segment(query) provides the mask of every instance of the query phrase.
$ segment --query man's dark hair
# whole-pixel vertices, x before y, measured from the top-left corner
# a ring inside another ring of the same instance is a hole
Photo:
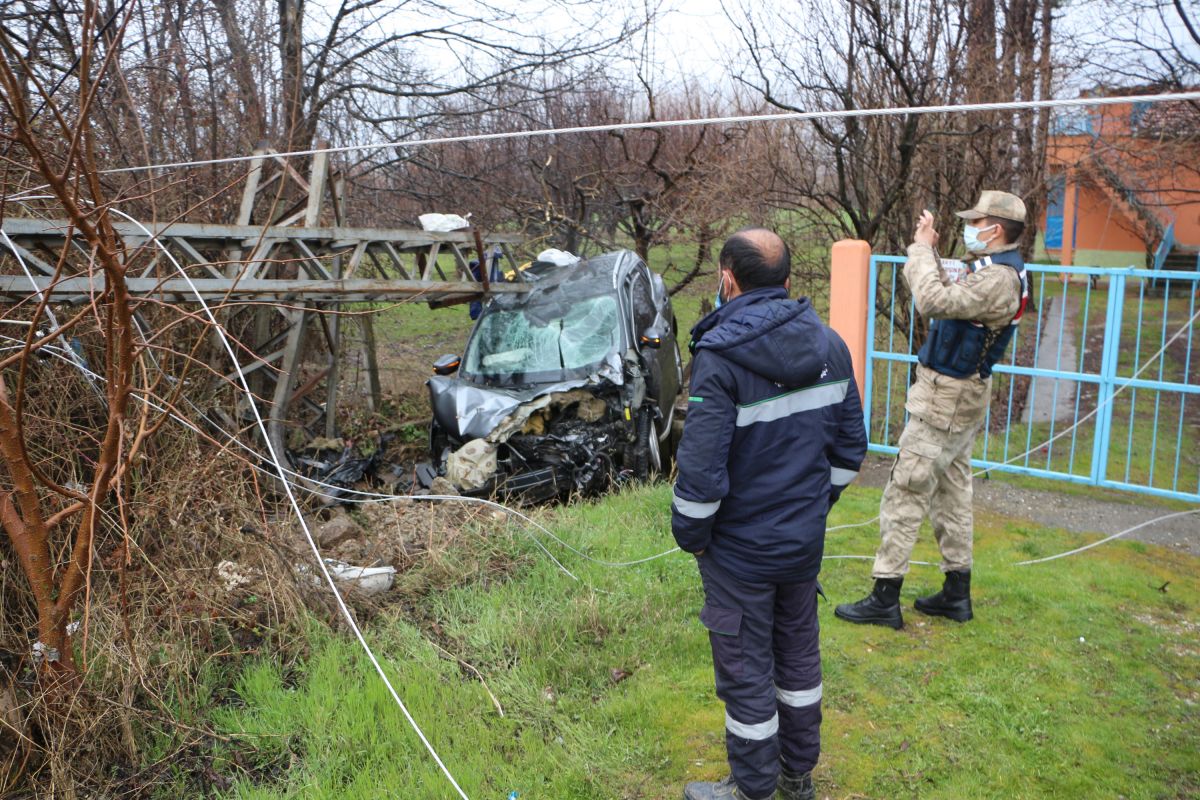
[[[747,228],[734,233],[725,243],[719,255],[720,268],[731,270],[741,291],[745,292],[760,288],[782,286],[790,276],[790,251],[785,242],[773,232],[762,228]]]
[[[1018,242],[1023,234],[1026,226],[1024,222],[995,217],[990,220],[999,225],[1004,233],[1007,244],[1013,244]]]

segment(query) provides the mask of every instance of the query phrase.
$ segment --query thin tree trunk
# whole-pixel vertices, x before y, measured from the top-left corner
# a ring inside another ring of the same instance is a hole
[[[249,51],[237,16],[234,0],[211,0],[221,22],[232,55],[232,71],[237,84],[244,114],[239,130],[244,131],[242,145],[248,149],[253,148],[267,135],[267,124],[257,81],[253,72],[254,61]]]

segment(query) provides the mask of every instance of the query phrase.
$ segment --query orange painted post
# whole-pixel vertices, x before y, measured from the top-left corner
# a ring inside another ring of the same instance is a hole
[[[829,324],[843,339],[849,348],[853,362],[854,372],[861,397],[865,384],[865,370],[867,350],[868,294],[869,267],[871,252],[869,243],[859,240],[842,240],[834,244],[831,251],[830,301]]]
[[[1060,254],[1060,265],[1065,266],[1073,265],[1076,224],[1076,198],[1077,190],[1075,182],[1075,176],[1072,170],[1068,170],[1065,180],[1064,193],[1062,244]],[[1063,279],[1067,277],[1064,272]]]

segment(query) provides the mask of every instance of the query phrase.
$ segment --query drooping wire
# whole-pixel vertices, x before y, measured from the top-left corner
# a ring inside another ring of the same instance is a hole
[[[267,449],[268,459],[274,466],[289,503],[295,512],[301,529],[311,549],[317,565],[334,597],[340,612],[400,710],[428,752],[462,800],[469,799],[401,698],[364,636],[328,568],[296,498],[284,467],[268,435],[265,423],[255,403],[249,402],[249,406]],[[140,228],[149,240],[153,240],[191,289],[232,363],[242,389],[248,397],[252,395],[246,377],[224,330],[188,274],[165,246],[140,222],[118,209],[110,208],[110,212],[119,215]]]
[[[285,468],[285,473],[304,482],[290,482],[292,487],[325,499],[360,504],[370,504],[402,501],[453,502],[490,507],[516,518],[544,533],[558,544],[584,559],[602,566],[613,568],[628,567],[650,562],[681,551],[678,547],[650,556],[630,561],[612,562],[596,558],[574,547],[532,518],[512,508],[488,499],[457,495],[406,495],[368,492],[326,483]],[[1081,553],[1162,521],[1200,513],[1200,508],[1160,515],[1086,545],[1047,557],[1018,562],[1012,566],[1023,566],[1042,563]],[[187,401],[191,407],[215,429],[226,435],[227,441],[239,447],[255,458],[261,458],[261,454],[254,450]],[[136,399],[169,416],[172,420],[197,433],[203,433],[194,423],[145,397],[136,394]],[[62,354],[62,349],[47,345],[40,349],[102,382],[103,378]],[[531,534],[531,539],[565,575],[578,582],[583,581],[570,571]],[[824,554],[822,560],[873,560],[875,556],[852,554]],[[0,335],[0,338],[18,343],[0,349],[6,351],[24,349],[22,340]],[[262,475],[278,477],[273,473],[246,459],[245,464]],[[937,563],[912,560],[911,565],[935,567]],[[871,523],[860,523],[847,526],[835,526],[829,530]],[[360,495],[356,498],[345,498],[345,494]],[[314,486],[330,490],[324,492]]]
[[[579,557],[603,567],[624,568],[651,562],[683,551],[676,547],[642,558],[626,561],[610,561],[597,558],[575,547],[532,518],[512,508],[488,499],[448,495],[402,495],[370,492],[329,484],[300,474],[271,459],[281,477],[250,463],[254,469],[280,479],[293,489],[299,489],[325,499],[357,503],[381,503],[402,500],[420,502],[457,502],[489,507],[518,519],[526,525],[538,529],[555,543]],[[1008,464],[1064,436],[1100,411],[1157,359],[1200,315],[1199,311],[1183,324],[1141,368],[1114,390],[1111,396],[1086,415],[1047,441],[1009,459],[1002,464]],[[1141,525],[1118,533],[1085,547],[1029,563],[1038,563],[1081,552],[1163,519],[1186,515],[1182,514],[1154,518]],[[226,435],[228,440],[255,458],[261,458],[261,454],[227,431],[184,398],[186,402],[212,426]],[[578,582],[583,582],[553,555],[537,537],[531,535],[531,540],[565,575]],[[880,519],[876,516],[870,520],[833,526],[826,529],[826,533],[874,524]],[[825,555],[826,560],[850,559],[867,560],[873,557],[864,555]],[[190,422],[172,413],[173,419],[198,431]],[[996,467],[992,466],[973,473],[975,478]],[[9,245],[18,260],[25,264],[9,239]],[[155,237],[151,236],[158,248],[163,246]],[[177,269],[183,270],[168,252]],[[290,480],[287,476],[298,479],[301,483]],[[322,491],[312,486],[319,486],[329,491]],[[123,212],[119,212],[128,219],[135,221]],[[926,565],[923,561],[910,563]]]
[[[1200,513],[1200,508],[1180,512],[1170,513],[1153,518],[1111,535],[1077,548],[1050,556],[1018,562],[1013,566],[1023,566],[1043,563],[1074,555],[1099,546],[1155,523],[1190,515]]]

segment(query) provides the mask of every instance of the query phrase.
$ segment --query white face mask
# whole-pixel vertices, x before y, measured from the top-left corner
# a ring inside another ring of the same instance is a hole
[[[984,250],[988,247],[988,243],[983,242],[978,238],[980,234],[997,227],[996,224],[981,228],[969,224],[964,225],[963,238],[964,243],[968,251],[976,252]]]

